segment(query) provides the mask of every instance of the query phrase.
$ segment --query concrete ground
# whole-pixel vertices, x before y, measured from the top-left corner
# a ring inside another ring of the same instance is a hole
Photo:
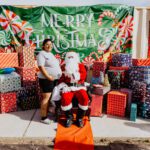
[[[0,138],[14,138],[12,137],[19,138],[43,138],[54,139],[56,134],[57,127],[57,123],[52,122],[51,125],[46,125],[40,122],[40,119],[39,110],[29,110],[27,111],[21,111],[4,114],[0,114]],[[150,138],[150,120],[141,119],[137,119],[137,121],[136,122],[132,122],[125,118],[121,118],[117,117],[104,115],[103,117],[91,117],[91,125],[94,139],[103,138]]]

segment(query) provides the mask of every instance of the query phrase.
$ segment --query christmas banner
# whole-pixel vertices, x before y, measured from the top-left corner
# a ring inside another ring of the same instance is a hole
[[[79,53],[82,61],[87,65],[91,65],[96,58],[101,59],[109,58],[108,57],[110,53],[121,52],[131,53],[132,51],[133,22],[133,14],[134,8],[129,6],[123,5],[106,5],[101,5],[88,6],[72,7],[56,7],[44,6],[26,9],[9,6],[0,6],[0,47],[3,48],[15,49],[17,46],[24,45],[30,45],[35,48],[35,53],[42,49],[41,48],[42,41],[46,38],[50,38],[54,41],[53,48],[53,52],[56,56],[61,61],[65,54],[67,52],[71,50],[75,51]]]

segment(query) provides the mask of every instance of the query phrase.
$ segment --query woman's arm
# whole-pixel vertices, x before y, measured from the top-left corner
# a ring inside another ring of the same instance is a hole
[[[39,66],[39,69],[41,72],[48,80],[53,81],[54,80],[53,76],[49,75],[46,70],[44,66]]]

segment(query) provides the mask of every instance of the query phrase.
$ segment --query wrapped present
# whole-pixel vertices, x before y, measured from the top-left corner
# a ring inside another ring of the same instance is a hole
[[[103,96],[92,94],[91,93],[92,98],[91,107],[91,111],[90,116],[101,116],[102,114],[102,110],[103,100]]]
[[[138,116],[139,116],[146,119],[150,119],[150,102],[139,102],[138,105]]]
[[[121,53],[114,53],[116,54],[112,54],[112,62],[113,66],[121,67],[122,66],[132,66],[132,55],[131,54]]]
[[[93,72],[92,76],[95,77],[99,77],[100,75],[100,71],[104,73],[105,73],[106,65],[106,63],[105,62],[95,61],[93,64]]]
[[[145,84],[150,84],[150,66],[133,66],[135,67],[131,67],[131,69],[129,71],[129,77],[130,85],[131,87],[134,80],[137,81],[141,81],[147,83]]]
[[[18,53],[0,53],[0,68],[11,67],[18,67]]]
[[[100,78],[98,77],[92,77],[91,80],[91,84],[100,84]]]
[[[124,66],[120,67],[109,66],[109,70],[129,70],[129,67],[128,66]]]
[[[136,103],[137,102],[144,102],[145,101],[146,93],[146,84],[142,82],[137,81],[133,81],[132,90],[133,94],[132,92],[132,101]]]
[[[17,98],[20,99],[28,97],[37,95],[37,90],[38,90],[36,86],[31,86],[27,87],[22,87],[17,93]]]
[[[20,106],[22,110],[27,110],[39,108],[40,104],[39,105],[39,100],[38,96],[34,95],[35,96],[23,97],[22,98],[19,103],[19,107]]]
[[[92,74],[92,68],[89,68],[87,71],[87,73],[86,82],[90,83],[91,82]]]
[[[132,62],[133,66],[150,66],[150,58],[146,58],[148,59],[132,59]]]
[[[16,97],[16,93],[14,92],[10,92],[12,93],[0,93],[0,112],[3,113],[12,112],[17,110]]]
[[[128,87],[129,85],[129,67],[127,66],[121,67],[117,67],[111,66],[110,65],[109,70],[117,70],[115,71],[122,70],[123,71],[122,74],[121,86],[124,87]]]
[[[109,81],[111,85],[111,89],[119,89],[122,87],[120,86],[124,84],[124,70],[108,70],[108,75]]]
[[[20,75],[19,75],[15,72],[13,72],[9,74],[0,74],[0,92],[3,93],[14,91],[18,91],[21,87],[21,80]]]
[[[136,121],[137,115],[137,104],[132,103],[131,106],[130,119],[132,121]]]
[[[17,47],[16,50],[17,51],[19,55],[18,54],[19,58],[19,66],[22,67],[35,67],[34,51],[35,50],[31,47],[27,46],[19,46],[21,47]]]
[[[128,117],[129,115],[131,110],[132,96],[132,90],[125,88],[121,88],[120,91],[126,93],[127,95],[127,110],[126,108],[127,112]]]
[[[92,93],[98,95],[103,95],[109,92],[110,90],[110,86],[94,85],[93,86]]]
[[[22,84],[22,86],[30,86],[34,84],[32,83],[36,83],[36,72],[35,67],[32,68],[18,67],[17,66],[16,70],[19,75],[20,73]]]
[[[108,78],[108,74],[105,74],[104,77],[104,86],[110,87],[109,79]]]
[[[107,114],[117,116],[124,117],[125,115],[126,110],[127,94],[126,94],[122,92],[116,91],[110,91],[107,96]]]

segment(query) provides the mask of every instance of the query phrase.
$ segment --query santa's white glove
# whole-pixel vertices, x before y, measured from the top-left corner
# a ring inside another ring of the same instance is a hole
[[[72,74],[72,77],[75,82],[79,81],[80,79],[80,73],[78,72],[76,72]]]
[[[64,86],[62,90],[62,93],[66,93],[71,91],[70,87],[66,86]]]

